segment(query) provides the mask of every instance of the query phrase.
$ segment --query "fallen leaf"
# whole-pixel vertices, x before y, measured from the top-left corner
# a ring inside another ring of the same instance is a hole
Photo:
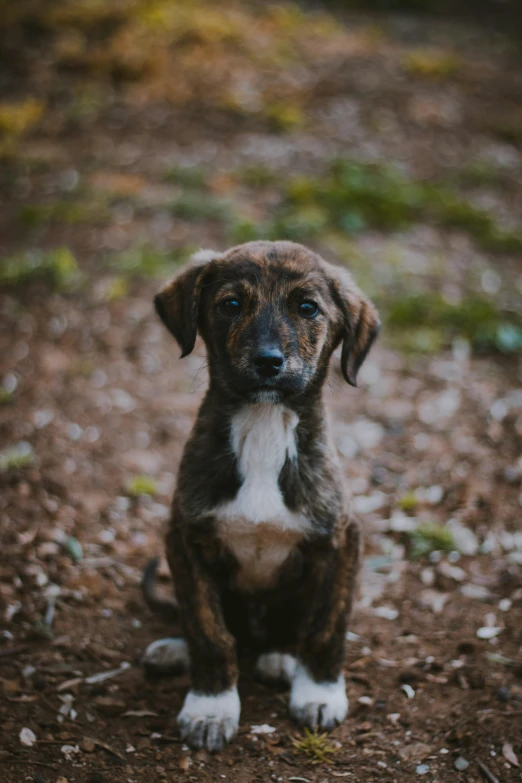
[[[513,750],[511,743],[504,743],[502,747],[502,753],[505,759],[513,766],[520,767],[520,764],[516,755]]]
[[[179,762],[179,766],[180,770],[184,772],[188,772],[190,767],[193,763],[191,757],[189,756],[184,756]]]
[[[125,709],[126,705],[124,701],[119,700],[108,697],[99,696],[94,699],[94,703],[99,712],[105,715],[112,716],[121,714]]]
[[[417,743],[413,743],[402,748],[398,752],[398,754],[403,761],[412,762],[417,762],[422,760],[431,754],[432,748],[426,744],[421,742]]]
[[[94,737],[92,738],[85,737],[84,741],[90,740],[95,746],[100,747],[116,757],[121,760],[126,762],[126,758],[111,747],[111,746]]]

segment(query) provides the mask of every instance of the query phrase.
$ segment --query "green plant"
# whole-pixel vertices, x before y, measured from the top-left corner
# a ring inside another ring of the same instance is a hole
[[[177,198],[168,205],[169,210],[176,216],[192,222],[197,222],[208,220],[224,221],[230,218],[232,209],[231,205],[227,201],[208,194],[188,191]]]
[[[12,469],[21,469],[32,466],[35,461],[35,456],[32,447],[28,442],[23,441],[19,443],[1,451],[0,454],[0,473]]]
[[[135,245],[120,253],[115,255],[108,259],[108,265],[121,275],[149,277],[156,277],[170,273],[187,260],[190,252],[187,248],[167,251],[159,249],[149,244]],[[121,280],[116,286],[116,294],[121,288]]]
[[[268,237],[277,235],[304,241],[330,231],[352,234],[371,228],[389,231],[405,228],[418,222],[426,222],[450,228],[458,228],[469,232],[481,246],[500,252],[516,252],[522,249],[522,232],[503,229],[490,213],[471,204],[447,187],[409,179],[398,169],[390,166],[339,159],[334,161],[324,175],[317,177],[293,177],[281,187],[281,202],[277,208],[277,217],[260,226],[261,233]]]
[[[397,505],[400,509],[406,512],[406,513],[415,511],[418,504],[417,498],[415,492],[409,492],[404,495],[398,500]]]
[[[386,323],[388,328],[404,336],[404,347],[409,347],[413,350],[429,350],[431,346],[436,350],[450,343],[454,337],[461,336],[467,338],[476,350],[483,351],[497,350],[504,353],[512,353],[522,350],[522,320],[516,312],[499,310],[493,301],[477,295],[465,297],[460,303],[448,303],[440,293],[423,292],[401,296],[395,296],[391,302],[386,302]],[[419,344],[419,334],[423,339]]]
[[[434,551],[451,551],[457,549],[452,532],[442,524],[434,522],[424,522],[417,527],[410,535],[410,554],[413,559],[419,559],[428,555]]]
[[[320,734],[311,731],[305,727],[303,736],[295,738],[292,743],[295,748],[300,752],[306,755],[314,764],[330,762],[333,755],[340,749],[328,743],[327,739],[329,735],[325,732]]]
[[[157,490],[157,482],[153,477],[145,475],[136,475],[128,482],[127,489],[128,494],[133,496],[148,495],[154,495]]]
[[[65,289],[78,279],[79,271],[77,262],[71,251],[65,247],[60,247],[47,251],[33,250],[0,260],[0,283],[13,286],[31,281],[35,279],[42,279],[58,289]]]
[[[169,168],[164,175],[165,180],[181,186],[186,189],[197,190],[201,190],[207,188],[207,173],[204,169],[194,166],[181,166],[177,165]]]

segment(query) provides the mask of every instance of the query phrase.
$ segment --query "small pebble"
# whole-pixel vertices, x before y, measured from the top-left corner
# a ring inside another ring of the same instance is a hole
[[[416,773],[420,775],[424,775],[425,774],[430,770],[430,766],[426,764],[421,764],[416,767]]]
[[[496,691],[496,696],[499,701],[506,703],[510,700],[510,691],[509,687],[505,686],[500,686]]]
[[[463,771],[467,769],[469,767],[469,763],[464,757],[460,756],[455,760],[454,765],[455,769],[459,771]]]
[[[497,626],[483,626],[477,630],[476,635],[479,639],[486,640],[492,639],[497,636],[501,632],[502,628]]]

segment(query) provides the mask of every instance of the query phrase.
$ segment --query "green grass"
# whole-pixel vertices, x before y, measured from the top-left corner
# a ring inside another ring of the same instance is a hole
[[[231,217],[233,209],[232,205],[227,201],[207,193],[201,192],[194,192],[190,190],[186,190],[184,194],[180,196],[168,204],[167,207],[172,214],[190,222],[200,222],[208,220],[227,222]]]
[[[154,495],[157,490],[157,482],[153,477],[145,475],[136,475],[131,479],[127,485],[127,491],[129,495],[136,497],[142,495]]]
[[[38,228],[49,223],[61,223],[67,225],[73,225],[86,222],[98,222],[107,220],[109,215],[106,201],[95,201],[87,199],[69,198],[45,204],[25,204],[19,209],[18,218],[23,225],[32,228]]]
[[[278,180],[277,174],[272,170],[262,164],[255,164],[237,169],[231,172],[234,179],[242,184],[257,188],[277,184]]]
[[[434,551],[443,551],[448,552],[456,549],[454,538],[450,530],[443,525],[435,522],[426,522],[419,525],[410,535],[410,555],[412,559],[420,559],[427,556]]]
[[[79,271],[77,262],[71,251],[65,247],[59,247],[47,251],[35,250],[26,252],[0,259],[0,283],[10,287],[36,280],[43,280],[58,290],[65,290],[79,279]]]
[[[400,337],[402,348],[427,352],[435,351],[451,343],[454,337],[465,337],[478,352],[498,351],[507,354],[522,351],[522,319],[518,313],[499,310],[494,301],[477,295],[464,298],[460,303],[449,303],[438,293],[425,292],[394,297],[384,305],[386,324],[389,330]]]
[[[314,764],[332,762],[332,756],[340,749],[329,744],[327,740],[328,736],[327,732],[319,734],[310,730],[305,727],[303,736],[295,738],[292,743],[296,750],[306,755]]]
[[[150,278],[160,277],[172,273],[180,266],[187,261],[192,250],[188,248],[167,251],[158,249],[147,243],[139,245],[135,245],[124,251],[114,255],[107,260],[107,265],[121,276],[136,276]],[[117,298],[121,293],[123,284],[121,277],[116,285],[116,290],[112,289],[112,298]]]
[[[8,390],[4,387],[0,387],[0,406],[5,405],[9,405],[14,399],[14,393]]]
[[[409,492],[404,495],[398,500],[397,505],[401,510],[407,513],[413,513],[415,510],[418,504],[417,498],[415,492]]]
[[[332,231],[352,235],[371,229],[391,232],[407,228],[420,222],[465,231],[471,235],[479,246],[493,251],[515,253],[522,250],[522,232],[503,229],[490,213],[473,205],[448,186],[411,180],[395,167],[379,164],[363,163],[340,159],[333,161],[324,175],[316,177],[298,176],[280,184],[281,202],[277,208],[277,215],[255,224],[249,221],[238,220],[230,227],[229,236],[234,241],[246,241],[256,236],[267,239],[282,237],[306,242]],[[258,168],[257,180],[251,179],[250,184],[264,186],[265,182]]]
[[[208,175],[206,170],[196,166],[181,166],[177,165],[171,167],[165,172],[164,179],[168,182],[181,186],[186,189],[195,190],[205,189],[208,185]]]
[[[35,462],[35,456],[31,445],[24,441],[0,451],[0,472],[4,472],[10,470],[27,468],[32,466]]]

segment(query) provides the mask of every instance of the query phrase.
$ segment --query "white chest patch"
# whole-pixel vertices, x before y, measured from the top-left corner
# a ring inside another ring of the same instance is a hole
[[[219,535],[224,544],[233,552],[240,566],[237,586],[252,590],[269,584],[296,544],[310,529],[309,522],[302,514],[290,511],[286,506],[278,484],[279,475],[287,458],[296,459],[295,431],[298,421],[297,415],[282,405],[262,403],[245,407],[234,416],[231,427],[231,444],[238,461],[240,474],[243,482],[235,498],[217,508],[215,514],[220,523]]]

